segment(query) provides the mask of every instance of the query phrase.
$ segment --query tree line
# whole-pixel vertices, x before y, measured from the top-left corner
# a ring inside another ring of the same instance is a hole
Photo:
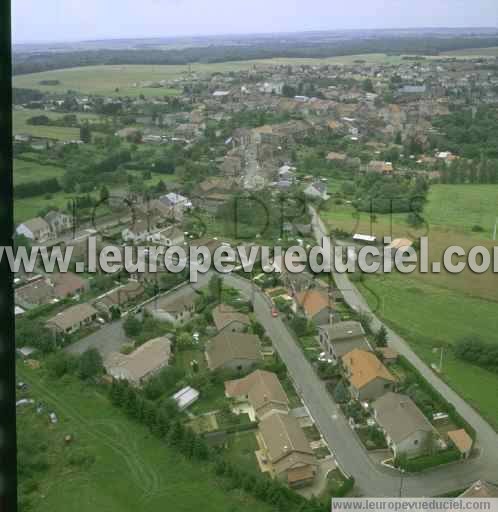
[[[441,37],[424,35],[424,37],[414,36],[380,36],[376,38],[360,38],[348,40],[341,39],[317,42],[300,38],[290,41],[269,40],[249,41],[244,45],[210,45],[167,50],[135,48],[122,50],[114,49],[105,49],[82,51],[23,53],[15,53],[13,57],[13,74],[17,75],[71,67],[102,65],[146,64],[150,65],[173,64],[206,63],[277,58],[317,58],[374,53],[398,54],[414,53],[436,55],[440,52],[468,48],[498,47],[498,37],[479,37],[465,36]]]

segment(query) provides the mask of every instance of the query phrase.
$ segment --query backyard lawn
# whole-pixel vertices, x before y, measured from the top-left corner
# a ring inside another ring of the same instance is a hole
[[[30,396],[45,403],[48,410],[55,411],[59,419],[58,424],[50,426],[44,413],[43,418],[30,410],[25,409],[24,414],[33,414],[28,420],[39,422],[39,428],[48,430],[48,457],[51,463],[49,470],[39,476],[40,485],[32,494],[37,511],[66,511],[75,507],[80,512],[99,510],[110,512],[117,511],[121,512],[143,510],[148,512],[172,510],[171,504],[175,503],[174,510],[188,512],[194,510],[248,512],[256,509],[262,512],[270,511],[270,507],[253,499],[240,491],[224,489],[206,465],[190,462],[151,435],[146,428],[127,419],[120,410],[113,408],[104,393],[73,378],[55,381],[47,377],[43,371],[18,367],[19,377],[28,383]],[[69,464],[69,455],[75,451],[94,461],[86,465]],[[70,447],[64,447],[63,437],[68,434],[72,435],[74,440]]]

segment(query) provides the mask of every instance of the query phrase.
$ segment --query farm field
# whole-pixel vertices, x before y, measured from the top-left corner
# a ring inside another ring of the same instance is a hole
[[[490,239],[492,236],[494,224],[498,216],[498,185],[452,185],[438,184],[431,187],[425,212],[425,217],[430,226],[436,226],[454,231],[472,234],[472,226],[480,226],[485,231],[475,235]]]
[[[187,65],[115,65],[113,66],[93,66],[73,68],[22,75],[14,77],[14,87],[37,89],[46,92],[61,93],[70,89],[82,94],[94,94],[114,96],[137,96],[141,94],[145,96],[168,96],[177,94],[176,89],[141,87],[134,87],[135,83],[147,81],[171,80],[188,75],[189,69]],[[320,65],[325,64],[352,64],[356,59],[374,63],[389,63],[393,64],[401,62],[401,57],[382,54],[365,54],[321,59],[303,58],[299,59],[281,58],[244,61],[238,61],[210,64],[203,64],[195,63],[191,64],[191,73],[205,74],[243,70],[259,66],[298,64]],[[53,85],[39,85],[42,80],[59,80],[61,84]]]
[[[416,229],[408,225],[406,221],[407,214],[375,214],[375,222],[371,222],[369,212],[356,212],[351,205],[335,205],[331,200],[321,212],[321,217],[331,229],[339,228],[351,233],[375,234],[381,242],[384,236],[395,238],[407,238],[413,240],[421,236],[427,236],[429,245],[429,262],[441,261],[445,249],[453,245],[461,246],[468,252],[474,245],[481,245],[492,251],[494,244],[492,240],[492,230],[498,211],[498,185],[433,185],[431,189],[424,214],[426,224]],[[443,269],[439,274],[415,272],[410,276],[418,279],[421,283],[454,291],[466,295],[498,302],[498,278],[491,270],[482,274],[476,274],[467,268],[459,274],[450,274]],[[473,232],[471,227],[477,224],[482,225],[484,232]]]
[[[34,162],[17,159],[14,159],[14,185],[16,185],[33,181],[38,181],[51,178],[58,178],[62,176],[64,172],[64,169],[51,165],[41,165]]]
[[[387,275],[366,277],[359,287],[372,309],[401,335],[405,337],[417,354],[429,364],[438,363],[440,355],[438,349],[443,346],[449,347],[459,339],[468,335],[478,335],[488,342],[498,343],[498,334],[496,330],[496,315],[498,303],[468,296],[460,292],[443,288],[423,282],[416,277],[392,273]],[[442,376],[460,395],[476,407],[491,424],[498,430],[498,410],[496,406],[496,389],[498,389],[498,375],[462,361],[455,358],[448,348],[445,352]]]
[[[469,58],[484,57],[494,57],[498,56],[498,47],[489,47],[485,48],[473,48],[441,52],[440,56],[461,57]]]
[[[60,209],[65,208],[69,200],[75,196],[64,192],[58,192],[45,196],[41,196],[19,199],[16,198],[14,202],[14,222],[17,224],[33,217],[37,216],[40,211],[48,207],[56,207]]]
[[[28,124],[27,120],[35,116],[44,115],[52,119],[62,118],[63,114],[43,110],[31,109],[13,109],[13,134],[29,134],[36,137],[43,137],[61,140],[74,140],[80,138],[80,128],[52,126],[37,126]],[[98,121],[100,117],[96,114],[91,114],[77,113],[78,120]]]
[[[49,378],[43,370],[31,370],[24,367],[18,369],[19,376],[30,385],[30,395],[37,400],[41,400],[58,415],[59,424],[49,427],[48,422],[33,412],[33,421],[40,421],[40,427],[49,430],[49,442],[48,455],[52,463],[48,471],[40,476],[38,489],[34,491],[35,510],[52,512],[65,511],[77,504],[78,512],[91,512],[98,510],[126,512],[140,510],[150,512],[170,510],[170,504],[175,502],[175,511],[184,512],[201,509],[207,512],[217,512],[223,510],[238,512],[248,512],[256,509],[262,512],[270,512],[270,507],[253,499],[240,491],[226,490],[205,465],[192,463],[152,436],[146,428],[126,418],[122,412],[112,407],[106,394],[71,377],[64,377],[60,382]],[[93,463],[81,466],[68,464],[68,455],[72,450],[95,458]],[[64,447],[63,438],[67,433],[74,437],[72,445]]]

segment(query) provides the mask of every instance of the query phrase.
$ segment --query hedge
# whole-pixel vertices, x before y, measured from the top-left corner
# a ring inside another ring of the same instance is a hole
[[[398,363],[405,369],[411,372],[415,377],[418,383],[429,396],[441,406],[445,408],[450,418],[455,425],[466,430],[466,431],[474,442],[476,438],[476,431],[458,412],[453,404],[449,402],[435,389],[422,377],[418,371],[405,357],[400,355],[398,358]]]
[[[343,497],[347,495],[353,488],[355,484],[355,480],[353,476],[350,476],[350,477],[346,479],[340,489],[335,493],[333,497]]]
[[[449,463],[460,459],[461,456],[457,449],[452,449],[433,455],[427,455],[405,460],[400,462],[400,467],[408,472],[418,472],[441,465]]]

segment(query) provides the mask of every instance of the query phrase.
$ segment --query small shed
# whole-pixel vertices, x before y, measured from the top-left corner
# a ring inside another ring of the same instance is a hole
[[[467,458],[470,454],[473,444],[473,440],[464,429],[460,429],[456,430],[447,432],[448,437],[452,442],[461,454],[463,458]]]
[[[188,386],[183,388],[173,395],[172,398],[177,404],[179,410],[183,411],[196,401],[198,400],[199,396],[199,392],[193,388]]]

